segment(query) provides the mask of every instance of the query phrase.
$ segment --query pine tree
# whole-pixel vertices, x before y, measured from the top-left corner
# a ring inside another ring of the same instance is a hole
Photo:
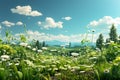
[[[110,40],[116,42],[117,42],[117,34],[116,29],[114,25],[113,24],[110,30],[109,37],[110,35]]]
[[[108,37],[106,40],[106,43],[109,43],[110,41],[110,39]]]
[[[69,49],[71,46],[71,42],[69,42]]]
[[[46,45],[44,40],[42,43],[42,47],[45,47]]]
[[[118,42],[120,45],[120,37],[119,35]]]
[[[104,40],[103,37],[103,35],[101,33],[96,41],[96,47],[99,47],[97,48],[102,49]]]
[[[36,48],[39,49],[41,48],[41,45],[39,41],[37,39],[36,44]]]

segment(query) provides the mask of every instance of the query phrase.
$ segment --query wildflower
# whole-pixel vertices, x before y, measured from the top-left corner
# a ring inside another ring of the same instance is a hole
[[[42,47],[42,50],[47,50],[49,48],[45,47]]]
[[[80,71],[80,73],[85,73],[85,71]]]
[[[110,72],[109,69],[105,69],[104,72],[105,73],[109,73]]]
[[[38,49],[34,48],[31,50],[35,51]]]
[[[49,51],[53,52],[56,52],[58,50],[54,49]]]
[[[93,60],[97,59],[97,57],[91,57],[88,59]]]
[[[9,67],[10,66],[14,63],[8,63]]]
[[[15,63],[16,66],[20,64],[21,63]]]
[[[73,53],[75,52],[71,53],[72,56],[76,57],[80,54],[78,53]]]
[[[31,49],[31,46],[27,46],[27,48]]]
[[[1,57],[2,61],[6,61],[10,59],[11,58],[7,55],[2,55]]]
[[[62,74],[60,73],[56,73],[55,76],[60,76]]]
[[[18,45],[25,47],[29,44],[26,43],[21,43]]]
[[[42,50],[37,50],[38,53],[42,53]]]

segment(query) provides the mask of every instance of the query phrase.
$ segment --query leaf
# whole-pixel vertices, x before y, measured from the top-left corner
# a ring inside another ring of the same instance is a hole
[[[23,73],[19,71],[17,71],[18,76],[20,80],[22,80],[23,76]]]

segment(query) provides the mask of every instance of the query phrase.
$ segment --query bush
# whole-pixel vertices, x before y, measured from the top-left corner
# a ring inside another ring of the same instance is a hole
[[[15,53],[16,53],[16,49],[15,51],[10,45],[3,44],[1,45],[0,46],[0,55],[7,54],[7,55],[11,55]]]
[[[114,43],[110,43],[107,49],[106,48],[106,52],[105,56],[108,62],[111,61],[112,61],[118,56],[120,52],[119,53],[120,49],[120,45]]]

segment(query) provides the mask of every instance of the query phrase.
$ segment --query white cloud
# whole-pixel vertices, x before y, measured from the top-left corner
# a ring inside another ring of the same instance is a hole
[[[10,22],[6,20],[7,21],[3,21],[2,24],[5,26],[10,27],[15,25],[15,23]]]
[[[61,18],[68,21],[72,19],[71,17],[67,16],[68,17],[65,17]]]
[[[24,24],[20,21],[19,21],[15,24],[19,26],[23,25]]]
[[[104,16],[104,17],[96,21],[95,20],[91,22],[90,23],[88,26],[92,27],[96,26],[105,25],[109,26],[113,24],[117,27],[119,24],[120,26],[120,17],[113,18],[110,16]]]
[[[63,42],[80,42],[83,38],[84,40],[87,34],[81,34],[67,35],[60,34],[56,35],[52,34],[41,33],[37,31],[33,31],[29,30],[28,32],[27,30],[27,36],[29,36],[29,40],[33,40],[33,39],[41,41],[51,41],[55,40]],[[88,34],[87,39],[91,41],[92,40],[92,36],[93,34]],[[95,42],[98,37],[99,34],[94,34],[93,40]],[[19,36],[21,34],[16,34],[16,36]]]
[[[45,21],[46,22],[42,22],[38,21],[38,25],[46,29],[53,28],[63,28],[63,22],[60,21],[56,22],[55,21],[53,18],[49,17],[47,17]]]
[[[89,23],[88,26],[89,29],[95,29],[97,33],[98,32],[105,34],[108,34],[110,29],[112,25],[113,24],[114,24],[118,31],[119,33],[119,28],[118,30],[119,27],[117,26],[120,26],[120,17],[112,18],[114,17],[108,16],[104,16],[104,17],[97,20],[95,20]]]
[[[36,10],[32,10],[31,6],[27,5],[29,6],[16,6],[16,8],[13,8],[11,9],[12,13],[16,13],[22,15],[31,16],[35,17],[36,16],[42,16],[42,13]]]
[[[93,27],[98,25],[98,22],[97,21],[94,21],[90,22],[90,25],[93,26]]]

